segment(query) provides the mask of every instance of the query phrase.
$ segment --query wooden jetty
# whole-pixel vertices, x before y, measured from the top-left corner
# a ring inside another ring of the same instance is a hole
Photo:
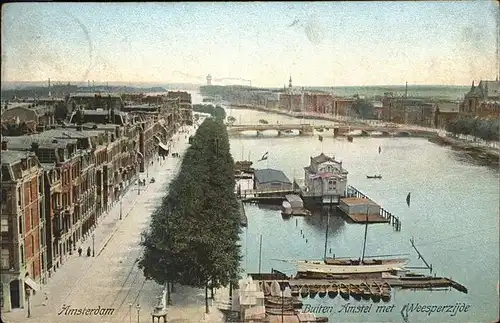
[[[404,277],[390,276],[386,277],[377,275],[370,276],[366,275],[357,276],[353,275],[343,275],[335,278],[331,277],[323,279],[313,278],[305,278],[301,276],[297,278],[290,277],[274,269],[271,274],[250,274],[254,280],[261,281],[265,285],[276,281],[281,285],[288,286],[293,290],[299,290],[302,296],[312,293],[316,294],[320,290],[324,288],[328,290],[333,287],[338,288],[339,293],[349,293],[349,286],[352,285],[359,287],[363,284],[363,291],[366,285],[372,287],[373,283],[379,286],[379,290],[381,290],[381,294],[386,294],[395,288],[408,289],[424,289],[447,288],[452,288],[463,293],[469,293],[466,287],[449,278],[422,275],[408,272]]]
[[[345,198],[341,198],[340,203],[338,207],[346,216],[354,222],[363,224],[368,223],[389,223],[388,219],[383,217],[380,213],[380,206],[371,200],[366,198],[358,197],[349,197]],[[359,206],[364,209],[366,206],[366,212],[368,213],[363,213],[364,210],[360,210]]]
[[[241,226],[246,227],[247,227],[248,223],[248,221],[244,207],[243,201],[241,199],[239,200],[238,201],[240,212],[240,222]]]
[[[392,225],[396,231],[401,231],[401,222],[399,218],[386,210],[380,206],[379,211],[379,217],[369,217],[368,223],[388,223]],[[352,186],[348,186],[346,194],[346,198],[351,198],[355,197],[356,198],[367,199],[371,200],[370,198]],[[352,220],[357,223],[366,223],[366,214],[359,215],[353,215]],[[371,221],[378,221],[381,217],[385,221],[375,222]]]
[[[355,279],[333,280],[298,279],[292,279],[288,281],[290,286],[294,286],[296,285],[304,287],[307,286],[316,286],[316,288],[323,286],[327,287],[333,284],[339,285],[343,284],[347,286],[353,285],[358,286],[365,282],[371,286],[374,283],[382,287],[386,281],[392,288],[398,287],[404,289],[417,289],[450,288],[450,287],[464,293],[469,293],[466,287],[448,278],[440,277],[431,277],[429,276],[424,279],[406,279],[402,278],[382,279],[375,280]]]

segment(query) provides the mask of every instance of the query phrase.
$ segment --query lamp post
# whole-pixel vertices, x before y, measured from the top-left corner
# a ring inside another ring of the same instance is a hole
[[[139,305],[141,304],[137,304],[136,306],[137,312],[137,323],[140,323],[140,319],[139,315],[141,306]]]
[[[133,322],[131,320],[131,318],[132,304],[133,303],[129,303],[129,323]]]
[[[122,220],[122,201],[120,198],[120,220]]]
[[[27,298],[28,303],[27,306],[27,317],[30,318],[31,316],[31,306],[30,302],[31,296],[31,290],[28,288],[26,291],[28,297]]]
[[[92,233],[92,257],[95,257],[95,233]]]

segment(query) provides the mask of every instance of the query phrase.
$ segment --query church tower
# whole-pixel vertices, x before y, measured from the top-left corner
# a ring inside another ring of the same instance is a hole
[[[288,84],[290,91],[292,88],[292,78],[290,75],[289,82],[289,86]]]

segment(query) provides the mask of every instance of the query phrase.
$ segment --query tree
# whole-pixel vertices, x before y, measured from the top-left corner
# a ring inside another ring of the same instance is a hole
[[[357,96],[352,108],[361,118],[366,119],[373,119],[374,117],[374,107],[372,103],[363,99],[359,98],[359,96]]]
[[[215,288],[228,285],[238,279],[240,259],[241,261],[239,238],[240,229],[238,204],[233,190],[234,184],[234,162],[232,158],[226,129],[222,119],[206,119],[198,129],[191,146],[185,153],[179,173],[170,185],[168,193],[157,210],[153,213],[150,227],[143,235],[142,245],[144,249],[139,265],[148,279],[152,279],[161,284],[178,283],[195,287],[204,287],[207,295],[208,288]]]

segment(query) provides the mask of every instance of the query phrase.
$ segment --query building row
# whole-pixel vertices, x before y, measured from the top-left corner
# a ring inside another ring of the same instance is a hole
[[[162,96],[151,111],[143,108],[142,104],[130,105],[127,113],[124,105],[105,104],[103,108],[90,108],[87,102],[78,102],[65,121],[57,123],[43,118],[45,114],[37,112],[36,106],[19,106],[7,109],[8,115],[2,122],[12,127],[2,127],[1,150],[1,276],[2,286],[1,291],[2,309],[8,311],[14,308],[25,307],[26,290],[38,291],[39,285],[47,281],[76,249],[81,239],[89,235],[100,219],[120,198],[148,167],[155,158],[169,154],[169,141],[180,126],[193,122],[190,110],[191,98],[187,92],[176,92],[168,98]],[[33,125],[30,133],[24,133],[18,129],[23,123]],[[13,125],[12,118],[17,120]]]
[[[464,100],[436,100],[432,98],[410,97],[406,94],[402,96],[388,92],[374,101],[361,100],[362,103],[371,105],[372,113],[372,118],[387,122],[418,125],[419,126],[444,128],[447,123],[461,117],[500,118],[500,82],[482,80],[477,86],[473,83],[471,89],[464,96]],[[258,90],[251,90],[245,95],[233,100],[235,104],[249,104],[263,106],[269,109],[277,109],[289,112],[299,112],[324,114],[336,117],[354,117],[359,115],[357,104],[360,97],[339,97],[327,92],[310,92],[294,87],[290,76],[288,87],[284,87],[281,92]]]

